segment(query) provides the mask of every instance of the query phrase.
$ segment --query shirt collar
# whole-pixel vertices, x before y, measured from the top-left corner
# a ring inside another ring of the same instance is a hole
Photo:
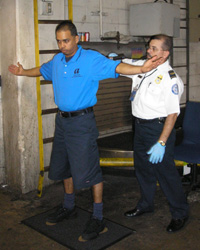
[[[82,46],[80,45],[78,45],[78,49],[74,55],[70,60],[68,63],[74,62],[77,61],[81,54],[82,48]],[[62,54],[63,55],[61,60],[62,60],[63,63],[66,63],[65,56],[66,55]]]
[[[169,66],[169,60],[166,61],[162,64],[157,67],[158,70],[161,70],[166,69],[167,66]]]

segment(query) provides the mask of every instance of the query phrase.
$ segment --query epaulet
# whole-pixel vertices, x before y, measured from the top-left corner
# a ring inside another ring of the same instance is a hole
[[[168,72],[171,79],[176,78],[176,75],[174,71],[172,70],[168,71]]]

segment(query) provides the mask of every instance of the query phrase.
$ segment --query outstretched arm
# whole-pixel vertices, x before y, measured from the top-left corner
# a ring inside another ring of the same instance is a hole
[[[136,66],[124,63],[120,63],[116,68],[116,73],[122,74],[124,75],[128,75],[141,74],[150,71],[155,68],[160,64],[161,64],[162,58],[157,59],[157,56],[155,56],[150,59],[149,59],[141,66]]]
[[[17,65],[10,65],[8,68],[9,71],[13,74],[17,76],[23,76],[34,77],[41,76],[40,69],[40,67],[37,67],[29,69],[24,69],[22,65],[18,62]]]

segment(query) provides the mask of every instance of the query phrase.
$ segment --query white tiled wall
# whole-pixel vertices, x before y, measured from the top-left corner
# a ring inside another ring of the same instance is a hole
[[[100,41],[100,19],[99,14],[100,8],[99,6],[101,1],[102,5],[103,19],[102,23],[102,27],[103,35],[107,32],[114,31],[118,31],[122,34],[129,35],[129,6],[132,4],[153,2],[150,0],[142,0],[140,1],[136,0],[73,0],[73,20],[79,32],[90,32],[90,41]],[[40,42],[41,49],[53,48],[57,48],[55,40],[55,35],[54,31],[56,25],[39,25],[40,33]],[[58,14],[56,9],[53,10],[54,16],[46,16],[39,15],[39,18],[44,19],[62,19],[64,14],[64,19],[68,19],[68,0],[57,0],[59,5],[64,4],[64,10],[62,13]],[[185,43],[185,38],[186,38],[184,30],[181,30],[180,38],[175,39],[175,46],[177,42],[180,45]],[[180,5],[183,9],[185,6],[185,0],[175,0],[174,3]],[[185,10],[181,10],[181,18],[185,18]],[[185,26],[185,21],[182,21],[180,25]],[[38,3],[42,3],[42,0],[38,0]],[[39,6],[42,4],[37,4]]]
[[[200,99],[200,43],[190,43],[190,93],[190,99],[199,101]]]
[[[128,23],[129,17],[129,4],[139,3],[152,2],[150,1],[124,0],[102,0],[103,23],[102,28],[103,34],[110,31],[118,31],[125,35],[129,35],[129,27]],[[73,2],[73,16],[74,16],[73,20],[77,27],[78,31],[82,32],[89,31],[91,35],[91,41],[100,41],[100,19],[98,15],[99,7],[99,0],[77,0]],[[67,4],[67,1],[64,2]]]

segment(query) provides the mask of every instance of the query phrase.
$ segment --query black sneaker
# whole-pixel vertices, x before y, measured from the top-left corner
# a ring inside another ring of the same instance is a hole
[[[46,220],[46,224],[49,225],[54,225],[59,222],[65,219],[68,219],[76,217],[77,213],[74,208],[71,210],[68,209],[63,207],[64,206],[60,206],[56,211],[48,216]]]
[[[104,220],[98,220],[97,218],[91,217],[89,221],[87,222],[86,227],[82,234],[79,238],[79,241],[85,241],[93,239],[99,236],[99,234],[100,234],[104,233],[108,231],[107,227],[105,227],[105,223]]]

